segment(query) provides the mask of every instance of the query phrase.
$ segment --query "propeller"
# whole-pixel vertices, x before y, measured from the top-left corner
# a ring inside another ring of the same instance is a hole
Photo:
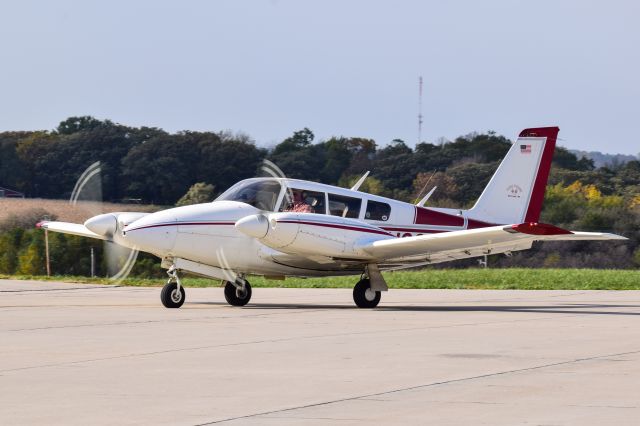
[[[77,181],[70,197],[70,204],[92,215],[83,225],[95,233],[116,241],[125,226],[141,217],[147,213],[104,213],[104,206],[102,190],[101,166],[99,161],[90,165],[81,175]],[[137,258],[138,252],[113,242],[105,240],[103,248],[107,270],[108,279],[118,282],[127,277],[131,271]]]

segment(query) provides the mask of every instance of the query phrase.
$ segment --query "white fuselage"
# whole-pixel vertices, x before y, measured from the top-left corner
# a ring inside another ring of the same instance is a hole
[[[347,275],[361,273],[369,256],[358,247],[370,241],[438,232],[454,231],[487,225],[466,217],[465,212],[445,209],[429,209],[365,193],[312,182],[287,179],[249,179],[232,187],[214,202],[174,208],[146,215],[123,226],[121,232],[114,236],[114,242],[154,254],[170,262],[176,259],[185,259],[192,262],[241,273],[271,276],[304,276]],[[302,191],[314,212],[287,211],[291,191]],[[249,191],[249,197],[243,188],[261,185],[261,182],[278,183],[272,191]]]

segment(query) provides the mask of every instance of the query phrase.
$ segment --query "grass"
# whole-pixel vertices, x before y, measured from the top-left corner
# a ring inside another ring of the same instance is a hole
[[[502,269],[473,269],[402,271],[386,273],[384,275],[391,288],[417,289],[502,289],[525,290],[640,290],[640,270],[555,269],[528,269],[524,268]],[[288,278],[283,281],[268,280],[257,276],[248,278],[253,287],[316,288],[352,288],[358,277],[333,277],[304,279],[300,278]],[[105,278],[95,278],[67,276],[44,277],[40,276],[16,276],[0,275],[5,279],[42,280],[102,284],[114,284]],[[166,280],[160,278],[152,279],[130,277],[118,284],[130,286],[162,286]],[[220,287],[220,282],[215,280],[185,276],[183,280],[185,287]]]

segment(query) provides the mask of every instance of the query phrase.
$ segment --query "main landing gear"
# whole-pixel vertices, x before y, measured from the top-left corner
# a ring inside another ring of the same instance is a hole
[[[224,281],[225,285],[224,292],[225,298],[228,303],[233,306],[243,306],[247,304],[251,298],[252,292],[250,283],[243,278],[239,277],[234,282],[228,281]]]
[[[355,284],[353,291],[353,298],[356,305],[360,308],[375,308],[380,301],[381,297],[381,292],[379,291],[372,290],[370,280],[367,278],[363,278]]]
[[[377,265],[374,264],[367,265],[361,278],[354,287],[353,292],[353,299],[358,308],[374,308],[379,304],[381,297],[381,291],[388,291],[388,286]]]

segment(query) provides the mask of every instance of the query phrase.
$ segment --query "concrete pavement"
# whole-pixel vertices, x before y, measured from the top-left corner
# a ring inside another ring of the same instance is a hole
[[[221,288],[187,289],[187,302],[180,310],[163,309],[159,299],[160,289],[0,280],[0,424],[152,424],[193,425],[222,423],[235,425],[354,424],[482,424],[499,425],[638,424],[640,420],[640,292],[576,291],[506,291],[394,290],[384,294],[379,309],[361,310],[353,307],[350,289],[254,289],[252,304],[240,309],[226,305]]]

